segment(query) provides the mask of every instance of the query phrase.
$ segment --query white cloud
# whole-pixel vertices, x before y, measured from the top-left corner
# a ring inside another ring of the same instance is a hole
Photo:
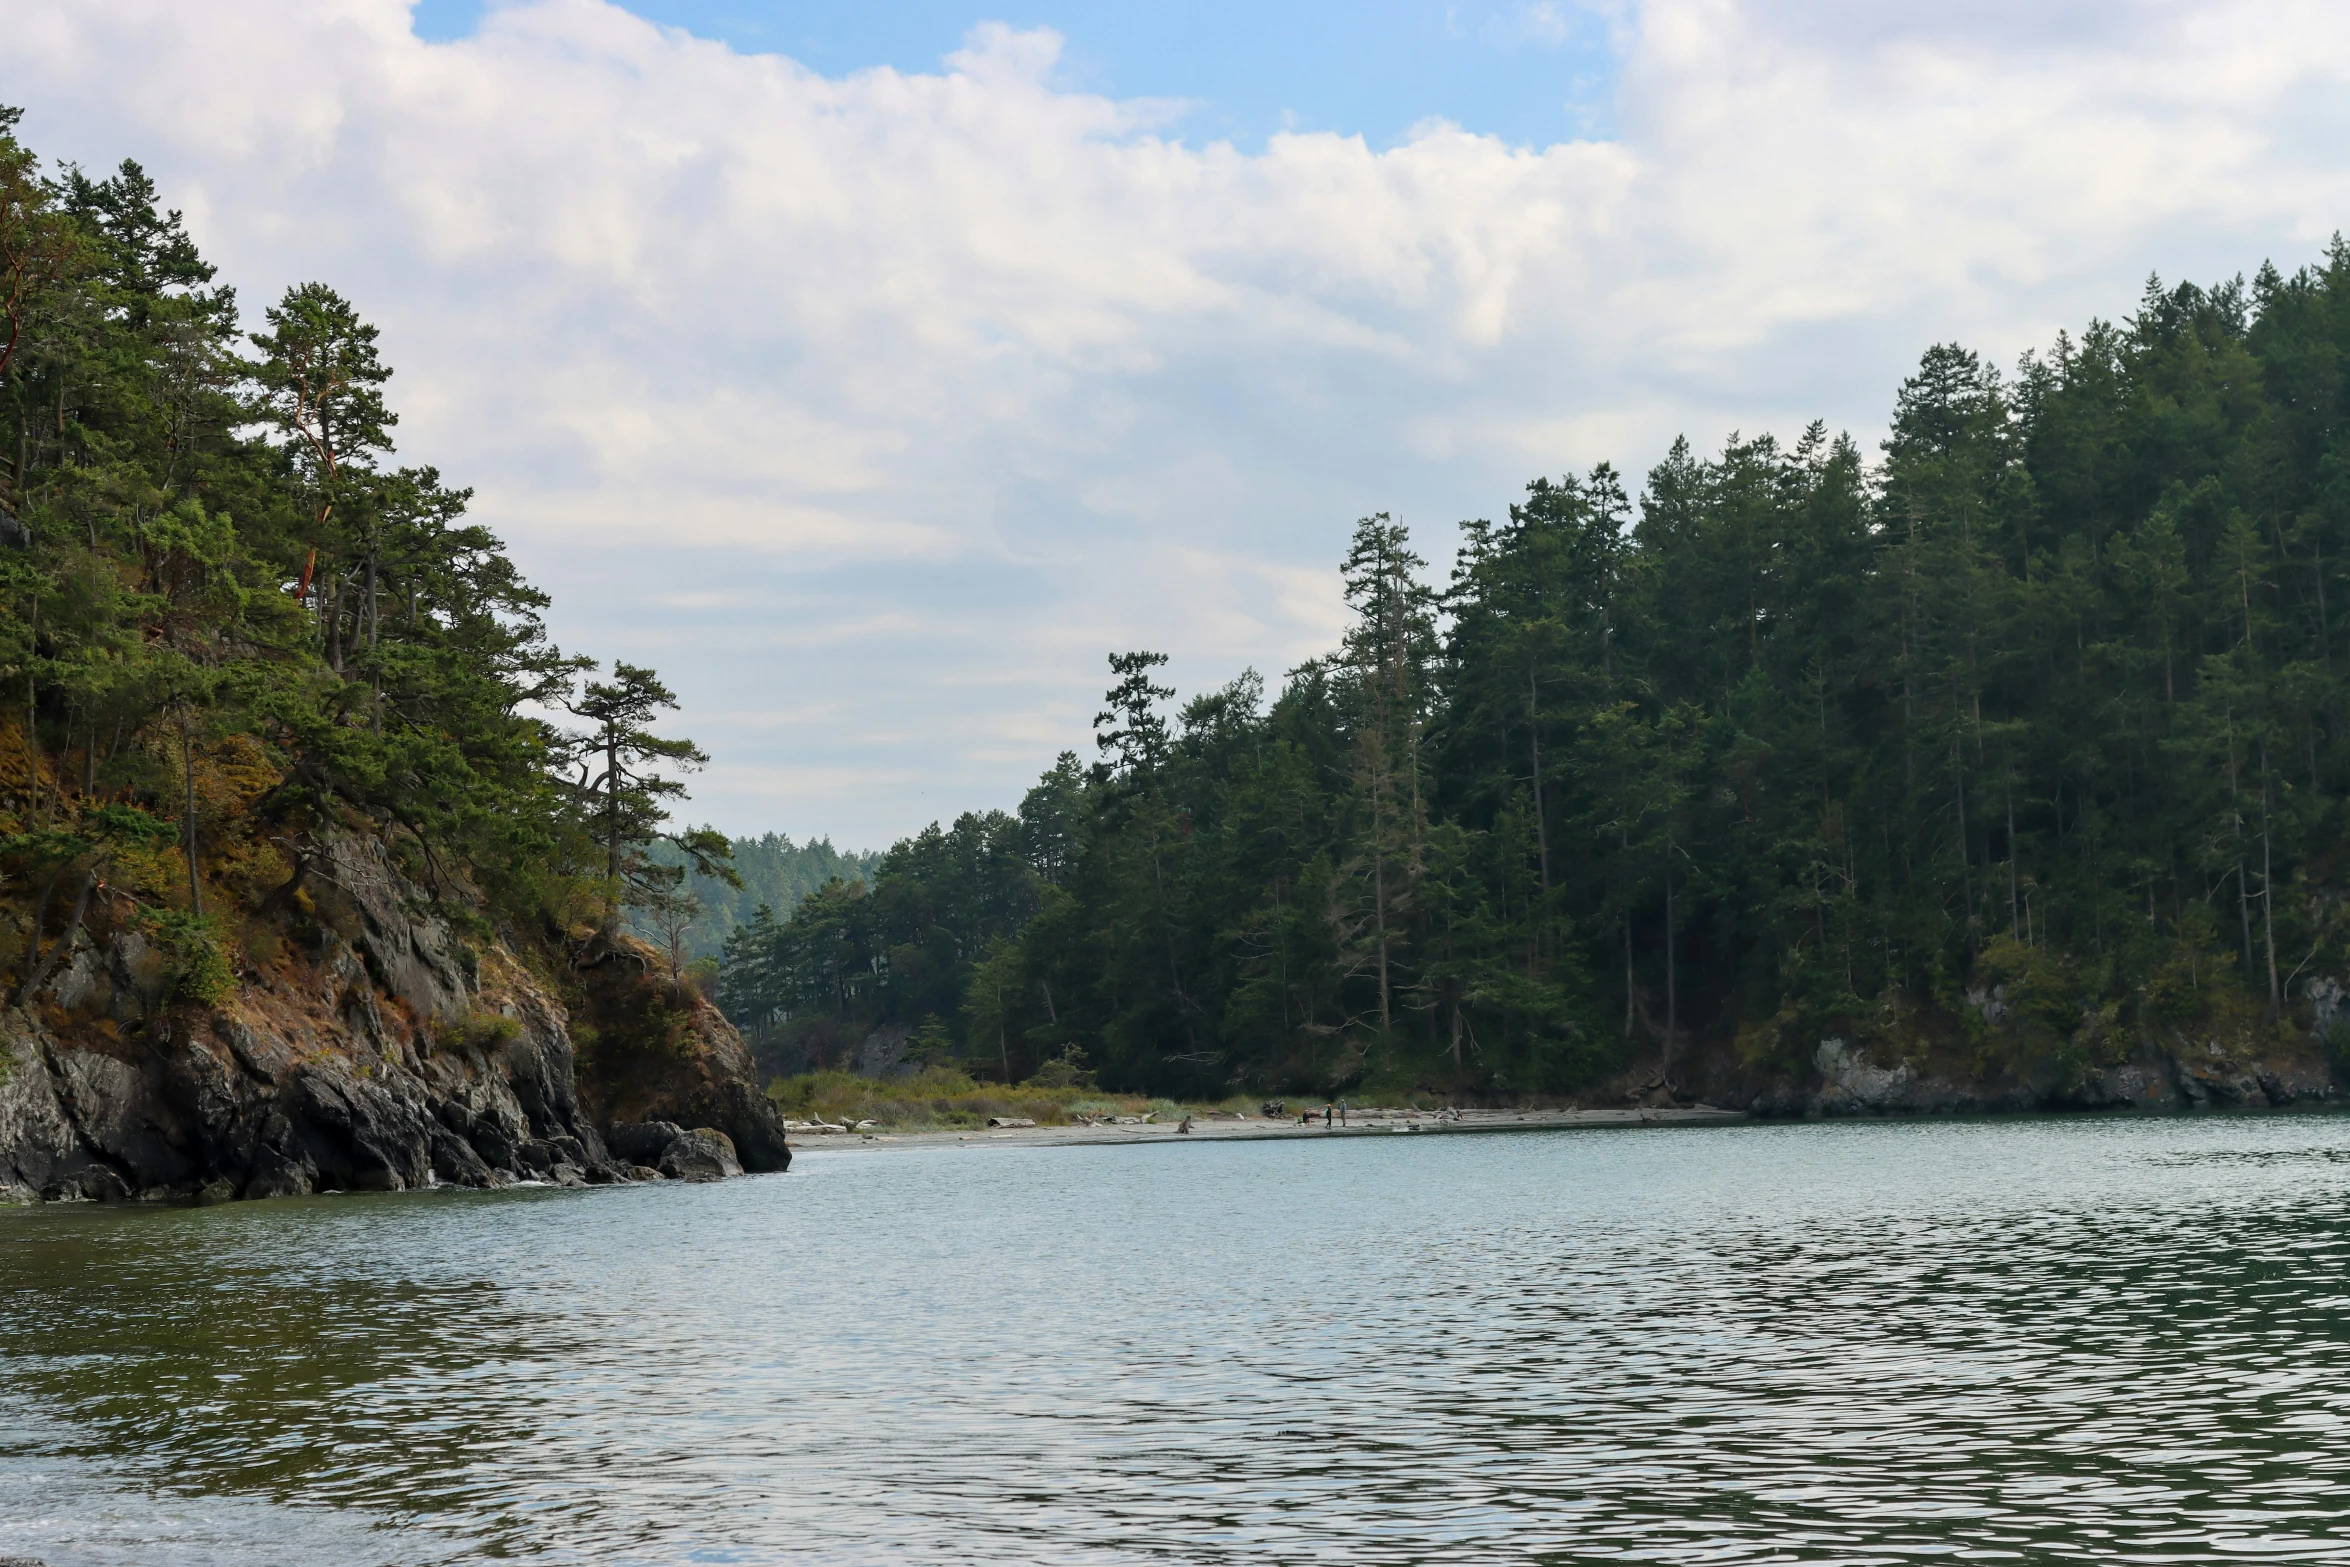
[[[1518,33],[1525,39],[1555,48],[1567,42],[1574,32],[1574,17],[1571,9],[1555,0],[1538,0],[1522,7],[1518,19]]]
[[[400,0],[0,0],[9,82],[36,145],[96,164],[140,156],[253,307],[291,280],[329,278],[384,324],[405,451],[482,490],[478,507],[557,593],[564,639],[609,654],[654,648],[716,763],[699,788],[728,824],[875,843],[959,804],[1009,804],[1034,768],[1082,733],[1109,646],[1166,646],[1188,688],[1325,646],[1338,622],[1331,566],[1354,516],[1392,508],[1442,557],[1452,519],[1498,513],[1527,475],[1612,458],[1637,472],[1673,434],[1795,428],[1815,414],[1869,431],[1924,343],[1957,336],[2005,356],[2091,314],[2126,311],[2148,269],[2202,276],[2310,257],[2350,208],[2350,12],[2291,0],[1888,7],[1855,0],[1665,0],[1595,9],[1625,50],[1611,140],[1519,148],[1436,121],[1389,149],[1330,134],[1278,134],[1257,151],[1182,142],[1176,108],[1059,89],[1053,36],[983,25],[936,73],[826,76],[653,26],[597,0],[534,0],[493,10],[475,39],[419,43]],[[1541,4],[1519,14],[1536,42],[1574,19]],[[804,717],[732,726],[740,712]]]

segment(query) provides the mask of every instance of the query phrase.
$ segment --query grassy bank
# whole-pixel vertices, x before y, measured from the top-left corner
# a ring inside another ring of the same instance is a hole
[[[982,1083],[955,1069],[935,1066],[903,1079],[880,1080],[834,1070],[773,1080],[767,1092],[788,1119],[853,1124],[866,1119],[890,1130],[934,1130],[984,1126],[990,1117],[1025,1117],[1045,1126],[1066,1125],[1087,1119],[1154,1113],[1163,1120],[1239,1111],[1256,1114],[1262,1102],[1243,1098],[1188,1103],[1109,1093],[1091,1087]]]

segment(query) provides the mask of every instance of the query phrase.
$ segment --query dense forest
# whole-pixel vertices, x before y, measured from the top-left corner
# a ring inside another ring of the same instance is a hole
[[[0,108],[0,693],[0,939],[9,997],[28,998],[92,923],[144,932],[183,997],[216,1000],[305,920],[331,920],[323,849],[340,834],[384,842],[412,879],[461,918],[553,953],[683,897],[686,866],[725,879],[726,842],[709,831],[672,833],[667,813],[699,751],[651,730],[672,700],[653,671],[618,663],[608,673],[551,645],[541,619],[547,600],[520,577],[496,536],[465,519],[469,496],[428,466],[398,466],[378,332],[325,284],[295,286],[251,324],[136,163],[103,178],[43,166],[15,135],[19,112]]]
[[[687,871],[682,898],[635,911],[632,923],[644,937],[666,951],[674,941],[682,957],[690,962],[715,964],[728,938],[755,918],[761,907],[787,916],[802,899],[833,881],[864,881],[881,857],[877,852],[838,851],[827,837],[796,843],[787,835],[772,833],[731,839],[731,876],[694,871],[689,855],[667,842],[656,842],[650,851],[653,861]]]
[[[1930,1035],[1994,1068],[2051,1081],[2113,1061],[2136,1040],[2200,1029],[2245,1040],[2309,1025],[2308,995],[2347,964],[2341,801],[2350,779],[2349,680],[2350,580],[2350,250],[2337,241],[2321,266],[2210,287],[2148,285],[2134,317],[2064,336],[2005,375],[1961,347],[1935,346],[1901,387],[1878,455],[1814,426],[1792,442],[1734,436],[1711,457],[1677,443],[1635,497],[1611,467],[1531,483],[1503,521],[1469,521],[1441,586],[1389,518],[1363,520],[1341,568],[1353,621],[1340,646],[1269,689],[1253,674],[1173,708],[1157,654],[1115,655],[1091,763],[1065,754],[1013,814],[972,814],[891,848],[865,885],[841,881],[730,940],[721,992],[738,1017],[817,1041],[889,1024],[922,1030],[977,1070],[1017,1077],[1062,1060],[1118,1085],[1174,1092],[1423,1086],[1559,1092],[1639,1062],[1670,1078],[1698,1046],[1765,1073],[1802,1064],[1828,1033],[1906,1047]]]

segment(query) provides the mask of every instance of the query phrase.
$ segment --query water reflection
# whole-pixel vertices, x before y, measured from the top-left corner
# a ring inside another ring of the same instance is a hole
[[[74,1563],[238,1560],[903,1562],[1908,1561],[1924,1555],[2167,1562],[2350,1557],[2338,1350],[2350,1301],[2350,1122],[2324,1116],[2197,1120],[1771,1127],[1195,1147],[811,1154],[792,1175],[708,1187],[327,1199],[170,1212],[43,1211],[0,1218],[0,1491],[42,1497],[41,1518],[0,1520],[0,1547]]]

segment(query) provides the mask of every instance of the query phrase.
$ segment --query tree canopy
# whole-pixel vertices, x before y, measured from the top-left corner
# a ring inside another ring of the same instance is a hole
[[[1642,1059],[1670,1075],[1690,1048],[1731,1049],[1758,1070],[1802,1063],[1825,1035],[1897,1041],[1934,1033],[1987,1063],[2058,1080],[2162,1034],[2307,1027],[2310,984],[2349,970],[2342,808],[2350,776],[2350,646],[2333,662],[2350,540],[2350,251],[2337,240],[2321,265],[2208,287],[2151,283],[2128,320],[2093,322],[2004,374],[1958,345],[1932,347],[1896,394],[1889,434],[1874,457],[1816,424],[1792,441],[1734,435],[1712,456],[1678,442],[1633,497],[1611,466],[1532,482],[1502,520],[1467,522],[1441,588],[1389,517],[1362,521],[1342,566],[1351,623],[1339,647],[1268,690],[1253,674],[1171,709],[1157,654],[1116,654],[1093,765],[1065,755],[1014,814],[971,814],[890,850],[865,888],[842,882],[729,942],[728,1003],[743,1012],[852,1030],[953,1018],[973,1067],[1022,1074],[1075,1048],[1118,1085],[1177,1093],[1403,1082],[1501,1092],[1563,1091]]]
[[[651,886],[646,846],[665,835],[676,767],[699,758],[690,742],[656,737],[647,726],[669,699],[653,672],[620,663],[607,681],[547,638],[541,595],[433,467],[396,465],[390,369],[357,306],[320,282],[291,287],[245,336],[237,303],[136,163],[99,179],[71,167],[47,173],[0,110],[0,691],[0,895],[25,976],[83,920],[71,898],[104,875],[107,907],[227,963],[267,943],[260,916],[312,917],[321,842],[337,831],[380,836],[426,887],[537,935],[580,931]],[[724,875],[725,843],[700,833],[675,835],[701,869]],[[568,709],[590,725],[576,733],[555,719]]]

